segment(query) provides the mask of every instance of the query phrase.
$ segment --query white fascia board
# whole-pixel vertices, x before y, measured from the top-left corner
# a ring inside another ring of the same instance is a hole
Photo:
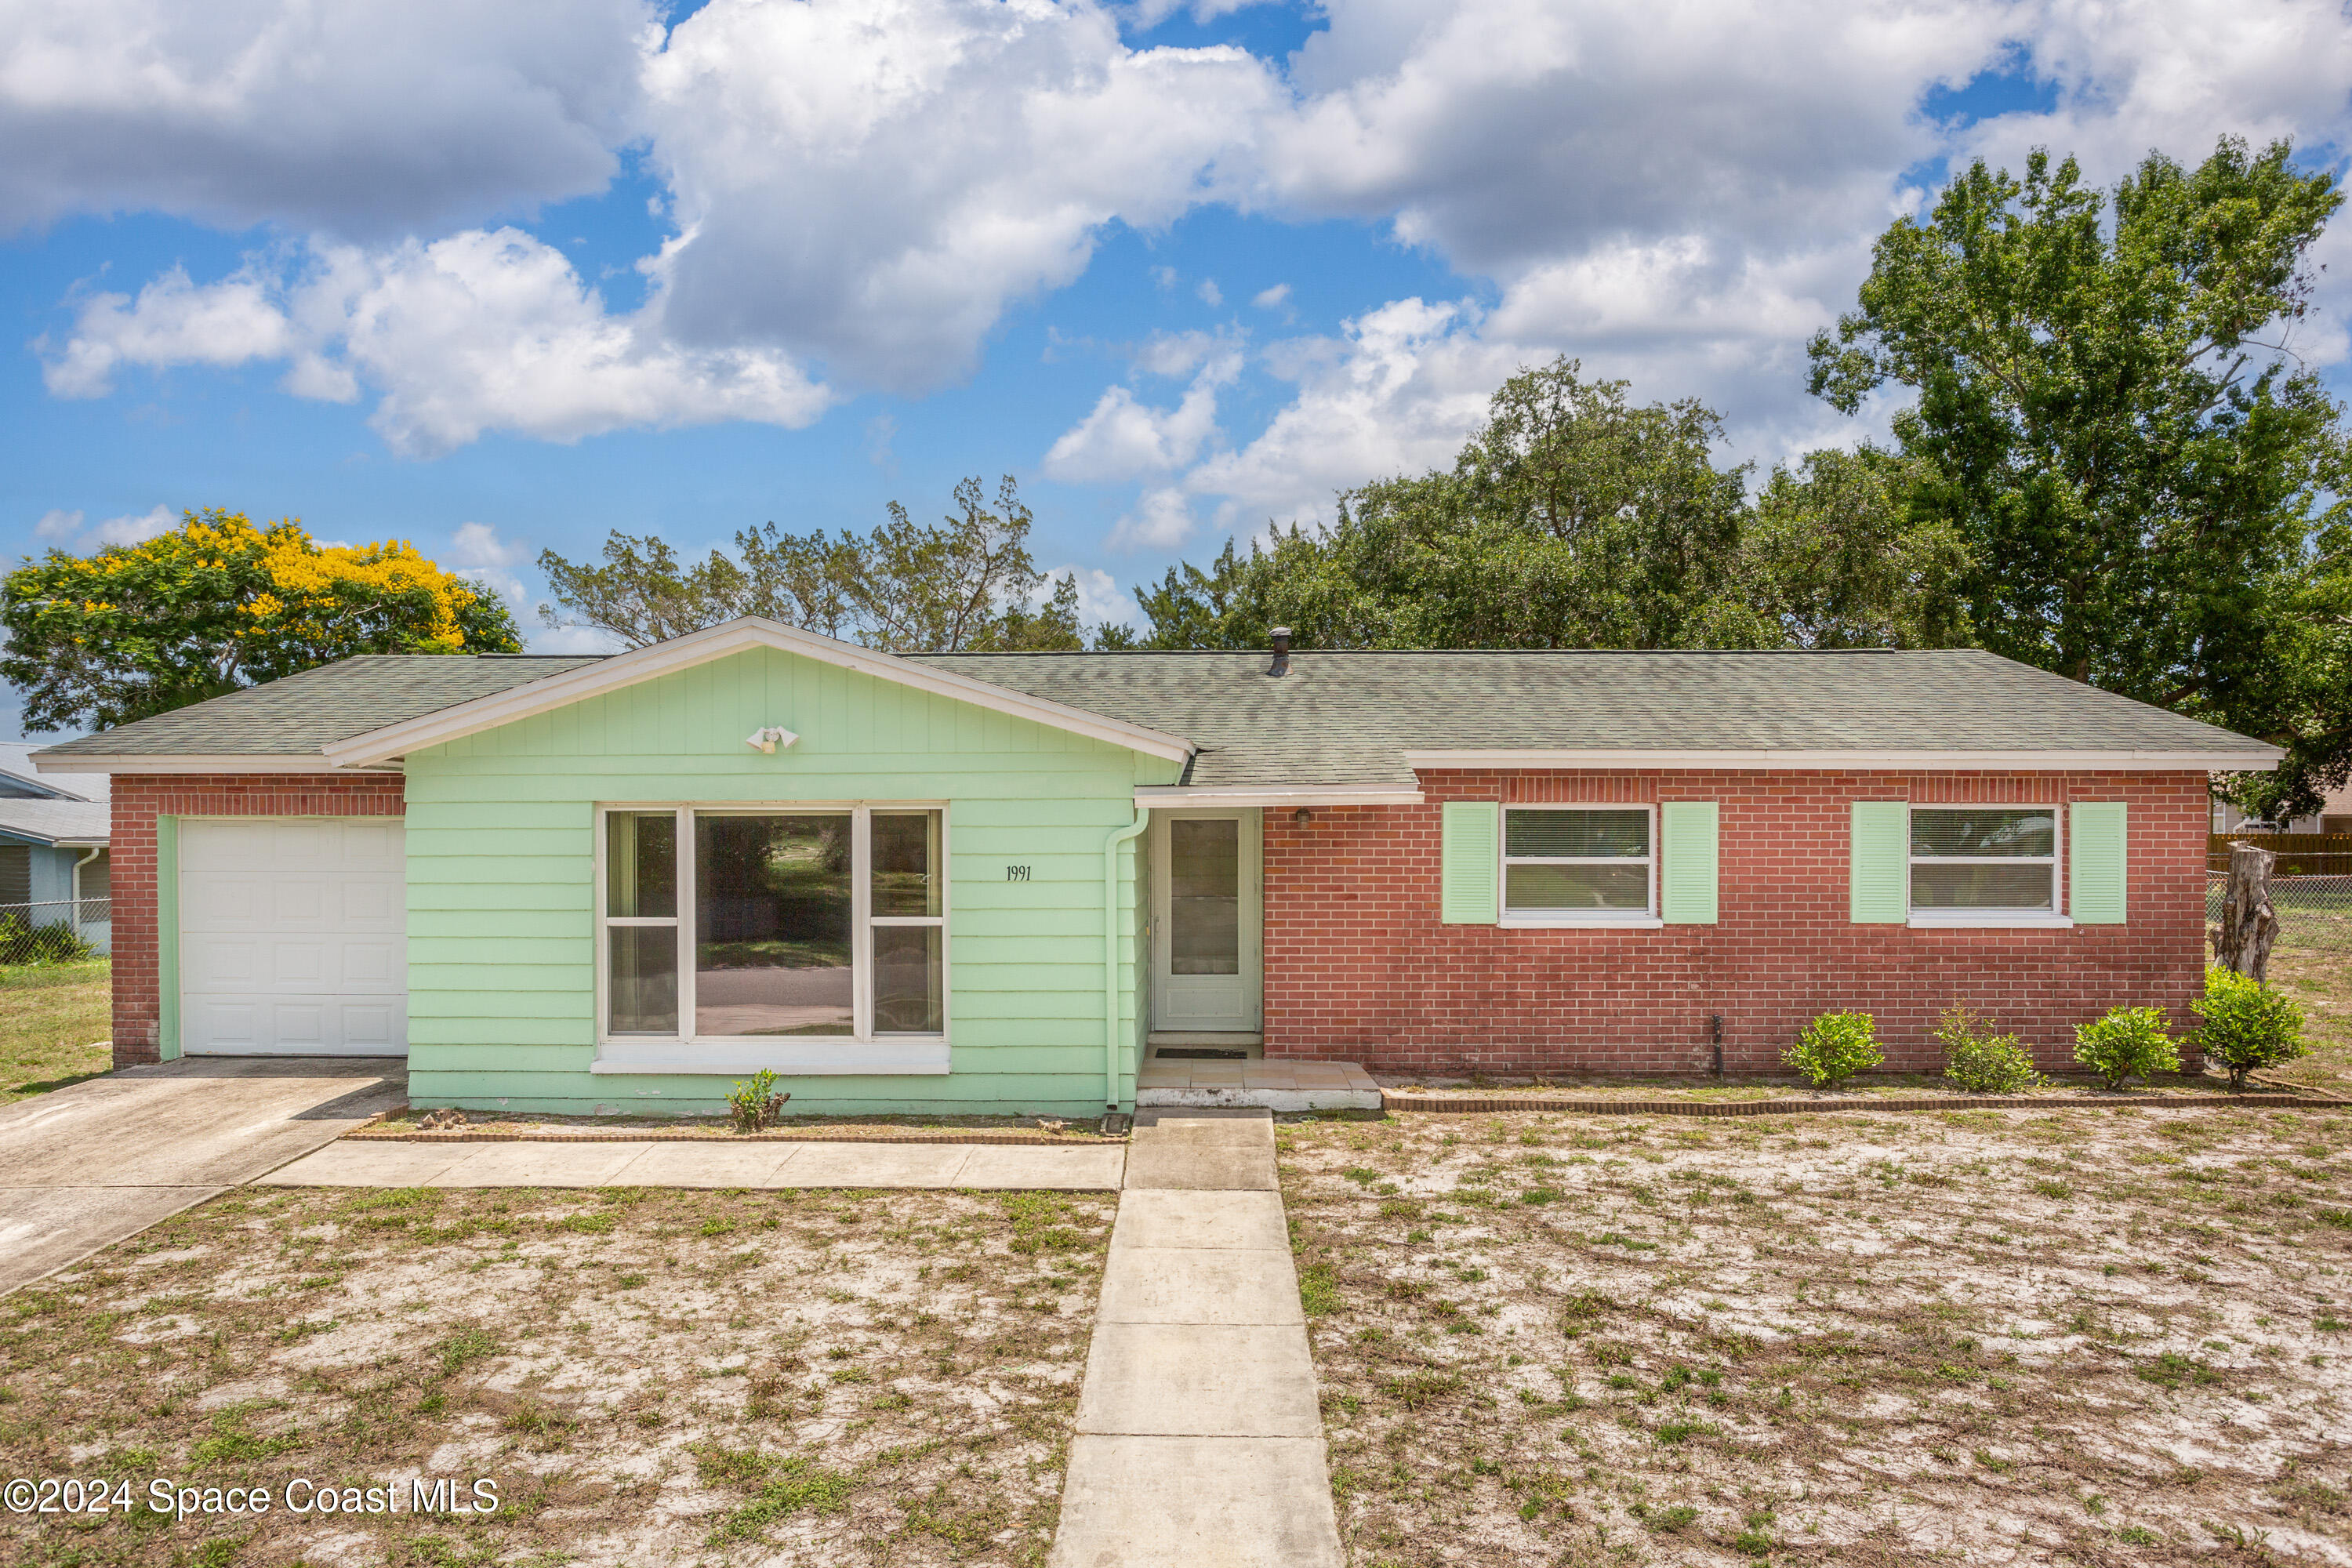
[[[1192,756],[1192,743],[1178,737],[825,637],[761,617],[745,617],[329,744],[322,751],[331,764],[362,767],[546,712],[595,695],[696,667],[752,647],[769,647],[1108,742],[1168,761],[1181,762]]]
[[[46,763],[41,752],[32,758],[37,771],[68,773],[114,774],[289,773],[349,774],[363,771],[398,773],[398,768],[367,770],[341,766],[315,752],[278,755],[142,753],[118,755],[74,754]]]
[[[1138,786],[1132,794],[1138,807],[1252,807],[1385,805],[1421,805],[1425,797],[1418,787],[1389,784],[1338,784],[1211,787],[1178,786]]]
[[[1405,761],[1415,770],[1474,768],[1614,769],[1666,767],[1715,768],[1740,771],[1841,769],[1924,771],[2193,771],[2209,773],[2272,770],[2284,755],[2277,747],[2255,746],[2241,752],[2105,750],[1990,751],[1618,750],[1438,750],[1405,752]]]

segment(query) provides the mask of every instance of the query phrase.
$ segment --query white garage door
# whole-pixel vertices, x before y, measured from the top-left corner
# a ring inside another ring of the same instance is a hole
[[[194,1054],[405,1055],[404,826],[398,817],[184,819],[179,828],[182,1024],[184,1050]]]

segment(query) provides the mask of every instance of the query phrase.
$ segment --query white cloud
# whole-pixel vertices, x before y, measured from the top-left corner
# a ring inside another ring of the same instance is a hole
[[[494,525],[478,521],[466,521],[453,532],[451,546],[445,553],[445,563],[459,575],[499,595],[519,616],[530,607],[530,595],[520,578],[509,569],[530,556],[528,547],[500,538]]]
[[[1213,309],[1222,306],[1223,300],[1221,289],[1213,279],[1204,279],[1198,286],[1195,291],[1198,298],[1205,304]]]
[[[1144,491],[1132,510],[1118,520],[1108,542],[1115,549],[1171,549],[1184,543],[1196,531],[1199,523],[1189,500],[1180,488],[1162,486]]]
[[[1283,101],[1272,68],[1236,48],[1128,50],[1109,13],[1080,0],[876,0],[772,5],[717,0],[677,26],[646,70],[646,122],[685,236],[671,254],[671,325],[684,342],[777,343],[859,384],[922,391],[964,374],[1009,302],[1070,283],[1088,262],[1098,230],[1114,218],[1150,229],[1238,187],[1225,162],[1246,163],[1244,131]]]
[[[620,638],[596,628],[575,626],[548,627],[542,624],[528,630],[525,641],[529,651],[539,654],[565,655],[610,654],[625,651]]]
[[[1333,492],[1379,476],[1444,465],[1484,416],[1491,391],[1522,362],[1524,349],[1480,336],[1480,320],[1469,305],[1408,300],[1391,303],[1345,324],[1341,339],[1294,341],[1272,357],[1272,364],[1296,380],[1300,390],[1255,438],[1236,451],[1216,453],[1181,477],[1182,493],[1212,501],[1219,529],[1256,528],[1268,521],[1329,521]],[[1170,543],[1180,516],[1171,502],[1148,507],[1126,537],[1139,542]]]
[[[126,546],[142,543],[177,528],[181,521],[180,514],[169,507],[159,505],[145,513],[115,517],[100,522],[91,531],[98,544]]]
[[[1122,589],[1109,573],[1099,568],[1066,565],[1048,569],[1036,601],[1042,604],[1062,580],[1075,579],[1077,586],[1078,608],[1081,624],[1089,626],[1103,623],[1139,626],[1144,622],[1139,604]]]
[[[618,167],[614,149],[627,139],[654,9],[646,0],[341,0],[327,5],[302,0],[4,0],[0,14],[0,228],[47,222],[68,213],[160,210],[236,227],[268,222],[377,237],[442,226],[600,189]]]
[[[1144,31],[1155,27],[1180,12],[1186,12],[1195,23],[1204,24],[1255,5],[1271,3],[1271,0],[1136,0],[1130,8],[1134,26]]]
[[[250,268],[221,281],[199,288],[176,266],[143,288],[135,300],[118,293],[100,293],[83,302],[73,337],[44,367],[44,382],[52,395],[70,398],[98,397],[111,392],[113,371],[125,363],[158,369],[192,364],[226,368],[288,355],[293,342],[290,327],[267,280]]]
[[[500,539],[494,525],[478,521],[467,521],[459,525],[453,534],[449,558],[459,566],[469,568],[488,568],[512,565],[528,556],[528,547]]]
[[[1252,304],[1260,310],[1274,310],[1285,307],[1289,300],[1292,290],[1288,282],[1276,284],[1253,296]]]
[[[664,259],[648,264],[656,282],[649,303],[631,315],[612,315],[559,251],[514,228],[461,233],[428,245],[411,241],[382,251],[334,245],[309,252],[299,271],[266,279],[254,265],[223,282],[197,287],[175,271],[143,289],[135,302],[110,293],[86,302],[72,334],[46,366],[52,391],[84,396],[105,391],[118,367],[289,361],[286,388],[298,395],[346,401],[363,382],[383,393],[370,421],[397,452],[436,456],[497,430],[567,442],[610,430],[743,419],[795,427],[814,420],[832,399],[786,356],[771,349],[683,346],[665,331]]]
[[[170,507],[159,505],[146,512],[112,517],[85,528],[86,513],[80,510],[50,510],[35,523],[35,535],[50,546],[81,554],[104,546],[141,544],[179,526],[181,515]]]
[[[1157,408],[1140,402],[1128,387],[1115,384],[1102,395],[1091,413],[1055,441],[1042,463],[1047,477],[1065,482],[1118,481],[1169,470],[1192,462],[1216,432],[1217,390],[1236,379],[1243,365],[1240,349],[1202,333],[1158,340],[1147,349],[1144,361],[1157,374],[1179,374],[1197,363],[1200,369],[1180,402],[1173,408]]]

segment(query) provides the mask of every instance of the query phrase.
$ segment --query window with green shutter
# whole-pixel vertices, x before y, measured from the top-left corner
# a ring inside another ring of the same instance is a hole
[[[1497,921],[1500,809],[1496,803],[1454,801],[1442,805],[1442,879],[1441,919],[1444,923],[1495,924]]]
[[[1852,805],[1850,852],[1850,921],[1854,923],[1906,923],[1909,911],[1908,803],[1897,802],[1855,802]]]
[[[1715,802],[1668,802],[1660,806],[1661,866],[1659,875],[1662,920],[1668,924],[1712,924],[1717,922],[1719,809]]]
[[[2127,811],[2125,803],[2074,803],[2069,809],[2069,913],[2076,924],[2123,924],[2126,919],[2127,891]]]

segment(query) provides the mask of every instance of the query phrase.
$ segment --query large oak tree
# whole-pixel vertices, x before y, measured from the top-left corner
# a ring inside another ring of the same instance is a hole
[[[1897,221],[1880,237],[1857,309],[1811,344],[1812,390],[1849,414],[1890,384],[1916,394],[1893,427],[1921,479],[1909,492],[1913,515],[1955,530],[1970,563],[1958,585],[1976,637],[1991,650],[2280,743],[2291,752],[2282,773],[2242,781],[2247,803],[2288,814],[2309,810],[2352,763],[2352,692],[2347,689],[2346,441],[2339,409],[2294,348],[2313,282],[2308,253],[2343,198],[2332,174],[2299,172],[2285,142],[2256,153],[2227,139],[2194,171],[2153,153],[2109,195],[2084,184],[2075,162],[2032,153],[2021,181],[1977,163],[1948,187],[1925,222]]]

